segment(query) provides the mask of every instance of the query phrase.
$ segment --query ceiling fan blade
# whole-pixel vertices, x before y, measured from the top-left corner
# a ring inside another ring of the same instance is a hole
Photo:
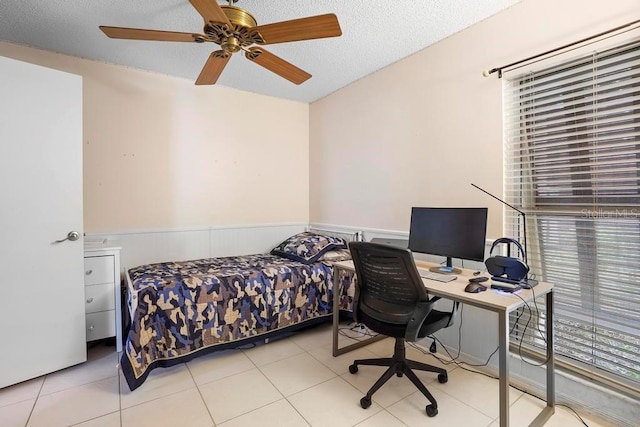
[[[335,14],[321,15],[269,24],[253,27],[252,30],[257,30],[261,35],[265,43],[260,44],[271,44],[296,41],[340,36],[342,33],[339,23]]]
[[[195,83],[197,85],[210,85],[215,84],[231,57],[231,54],[220,50],[212,52],[208,59]]]
[[[221,23],[225,23],[231,26],[230,22],[219,5],[216,0],[188,0],[191,4],[203,18],[206,23],[212,22]]]
[[[98,27],[110,38],[156,41],[189,42],[194,42],[198,38],[206,38],[206,37],[198,34],[155,30],[128,28],[103,26]]]
[[[290,81],[295,84],[299,85],[309,79],[312,75],[297,67],[277,56],[261,48],[251,48],[244,54],[248,59]]]

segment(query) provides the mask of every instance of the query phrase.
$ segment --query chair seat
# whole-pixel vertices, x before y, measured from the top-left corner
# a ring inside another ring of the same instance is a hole
[[[359,314],[360,321],[366,325],[372,330],[380,334],[396,338],[405,338],[406,324],[400,324],[396,325],[380,321],[370,316],[362,310]],[[436,310],[432,310],[428,315],[418,333],[418,338],[423,338],[443,328],[449,323],[451,314],[447,312],[443,312]]]

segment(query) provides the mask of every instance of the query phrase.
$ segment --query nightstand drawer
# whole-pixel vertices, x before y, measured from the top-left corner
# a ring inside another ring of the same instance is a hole
[[[115,310],[115,297],[113,284],[109,283],[105,284],[85,286],[85,313],[93,313],[101,311],[111,310]]]
[[[114,256],[98,256],[96,257],[86,257],[84,260],[84,271],[85,277],[84,281],[85,285],[91,285],[111,283],[113,287],[114,279]]]
[[[86,340],[91,341],[111,337],[116,335],[115,310],[110,310],[94,313],[86,314]]]
[[[84,266],[86,340],[92,341],[116,336],[116,351],[122,351],[121,281],[120,256],[120,248],[116,246],[110,246],[104,241],[94,244],[85,241]]]

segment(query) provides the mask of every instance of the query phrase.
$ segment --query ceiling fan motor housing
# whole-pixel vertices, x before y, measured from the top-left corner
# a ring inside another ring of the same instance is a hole
[[[221,6],[225,15],[234,26],[249,27],[253,27],[257,26],[257,22],[255,18],[249,13],[243,9],[238,7],[232,6]]]
[[[259,32],[251,29],[257,26],[257,22],[253,16],[243,9],[233,6],[221,6],[221,8],[231,24],[231,29],[227,24],[221,23],[206,23],[204,29],[205,34],[211,39],[209,40],[219,45],[227,52],[234,53],[245,47],[265,42]]]
[[[239,40],[235,37],[231,36],[225,39],[221,44],[222,49],[227,52],[234,53],[240,50],[241,49],[241,45]]]

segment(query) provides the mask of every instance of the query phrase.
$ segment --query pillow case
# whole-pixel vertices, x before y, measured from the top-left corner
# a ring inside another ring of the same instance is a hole
[[[347,249],[347,244],[344,239],[337,237],[327,236],[307,231],[295,235],[290,237],[281,243],[272,250],[271,254],[285,257],[293,260],[305,263],[311,263],[316,261],[327,252],[336,249]]]
[[[317,261],[330,262],[336,262],[349,260],[353,259],[349,250],[349,249],[334,249],[336,250],[331,250],[324,253]]]

